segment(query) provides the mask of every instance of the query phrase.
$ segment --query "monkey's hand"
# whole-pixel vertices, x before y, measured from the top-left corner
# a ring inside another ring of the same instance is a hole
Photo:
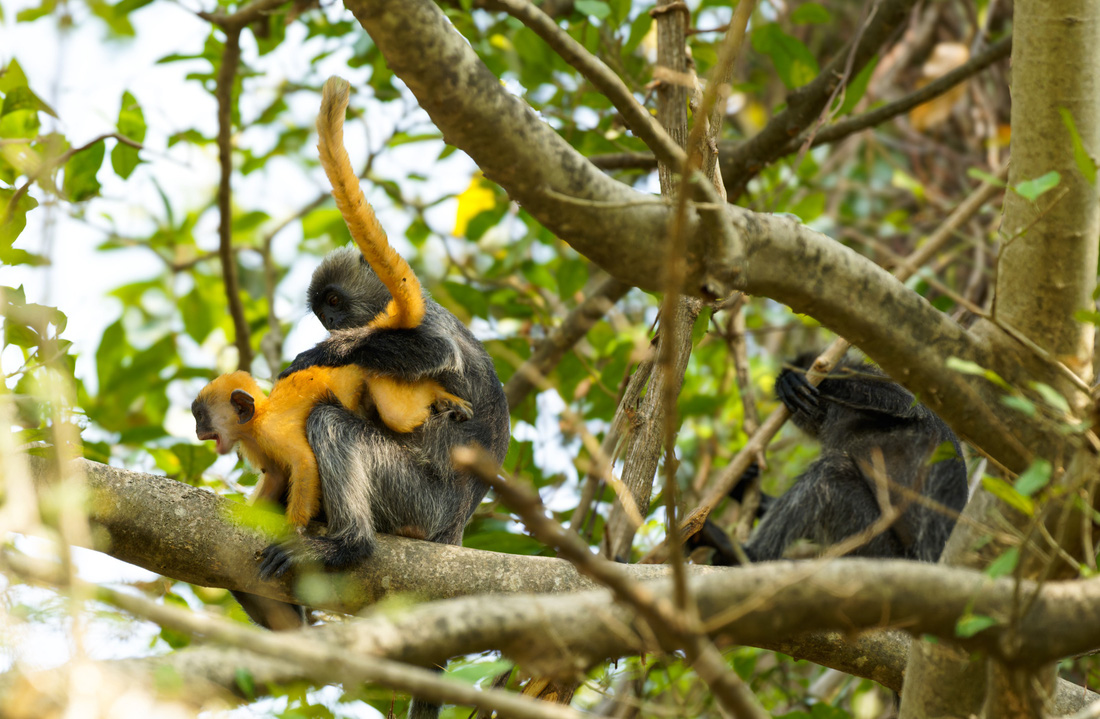
[[[700,530],[685,541],[685,546],[691,551],[701,547],[708,547],[714,549],[711,564],[715,566],[736,566],[740,564],[731,539],[720,527],[708,518]]]
[[[291,374],[314,366],[326,364],[325,360],[328,356],[320,344],[297,355],[289,367],[279,374],[278,379],[282,379]]]
[[[306,563],[316,563],[317,553],[310,545],[312,541],[304,535],[304,530],[298,528],[292,536],[270,545],[261,552],[261,561],[259,571],[260,577],[265,580],[269,580],[282,577],[294,566]]]
[[[728,496],[739,504],[743,502],[745,494],[750,486],[755,483],[760,474],[760,465],[754,460],[742,474],[733,488],[729,491]]]
[[[777,378],[775,388],[776,395],[793,414],[802,413],[809,417],[816,417],[821,411],[819,389],[808,382],[804,372],[798,370],[784,369]]]

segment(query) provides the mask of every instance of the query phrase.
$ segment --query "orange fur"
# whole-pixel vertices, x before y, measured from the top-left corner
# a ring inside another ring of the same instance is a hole
[[[393,297],[386,310],[371,322],[370,326],[380,329],[415,328],[421,323],[425,310],[419,281],[406,261],[389,245],[387,236],[362,191],[343,144],[343,122],[349,99],[349,84],[341,78],[332,77],[324,84],[321,109],[317,122],[319,140],[318,147],[321,163],[333,187],[333,196],[354,240],[365,258]]]
[[[313,407],[331,393],[349,410],[358,411],[366,398],[373,399],[384,422],[396,432],[410,432],[425,421],[435,403],[444,401],[465,405],[465,401],[449,393],[433,379],[411,383],[387,377],[374,376],[354,364],[340,367],[315,366],[289,375],[275,384],[270,395],[266,397],[251,375],[243,371],[222,375],[210,383],[199,393],[198,401],[205,405],[218,439],[219,451],[228,452],[234,443],[240,442],[240,452],[251,465],[267,473],[256,498],[278,502],[284,490],[289,485],[286,513],[287,522],[303,528],[320,510],[321,489],[316,459],[306,437],[306,422]],[[232,392],[239,389],[247,392],[253,399],[255,411],[251,420],[240,423],[231,402]]]

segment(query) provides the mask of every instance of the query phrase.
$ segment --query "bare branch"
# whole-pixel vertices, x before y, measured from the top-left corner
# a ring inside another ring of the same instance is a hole
[[[240,25],[227,25],[225,29],[225,45],[218,72],[216,90],[218,126],[217,142],[220,171],[218,195],[219,221],[219,252],[228,307],[234,324],[234,342],[238,352],[238,368],[249,371],[252,363],[250,332],[241,301],[236,262],[232,249],[232,149],[231,144],[233,97],[233,88],[240,57]]]

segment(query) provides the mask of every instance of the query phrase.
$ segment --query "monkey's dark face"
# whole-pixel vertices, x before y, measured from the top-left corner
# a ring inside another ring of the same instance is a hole
[[[201,440],[215,440],[217,454],[222,455],[229,453],[247,430],[247,423],[254,413],[254,397],[263,397],[259,387],[247,372],[240,371],[220,376],[204,387],[192,404],[192,413],[196,422],[196,436]],[[240,395],[247,397],[247,418],[242,415]]]
[[[347,317],[349,312],[347,296],[339,286],[329,285],[324,288],[315,303],[311,303],[311,307],[325,329],[330,331],[343,327],[347,327]]]
[[[349,329],[366,325],[385,308],[392,296],[354,246],[331,252],[314,273],[307,294],[310,309],[318,318],[327,330]]]
[[[231,437],[228,432],[223,431],[229,427],[217,417],[216,413],[201,396],[192,403],[192,412],[196,422],[196,436],[201,441],[214,440],[216,445],[216,452],[221,456],[231,451],[236,441],[235,437]]]

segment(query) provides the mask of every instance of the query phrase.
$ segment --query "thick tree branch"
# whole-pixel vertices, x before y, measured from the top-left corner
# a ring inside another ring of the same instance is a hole
[[[815,563],[777,562],[739,569],[691,568],[692,592],[710,636],[735,638],[738,643],[774,648],[884,682],[901,675],[899,665],[886,675],[877,667],[894,661],[889,653],[870,662],[858,660],[875,642],[842,652],[834,639],[803,636],[806,631],[829,629],[847,633],[863,628],[896,626],[912,633],[926,633],[1027,666],[1100,647],[1100,580],[1022,586],[1024,592],[1037,591],[1037,601],[1012,633],[999,625],[966,640],[955,639],[955,621],[967,610],[999,618],[1010,616],[1017,591],[1010,579],[993,581],[977,572],[902,561],[837,560]],[[361,621],[313,630],[334,633],[328,639],[365,654],[422,664],[489,648],[502,650],[535,672],[568,674],[581,666],[647,649],[634,627],[634,610],[614,604],[606,590],[598,589],[563,559],[514,556],[381,536],[376,556],[345,577],[347,588],[337,596],[309,598],[319,607],[346,611],[399,592],[430,598],[472,596],[425,604],[400,615],[376,615]],[[256,511],[167,478],[127,471],[81,460],[87,478],[95,549],[173,578],[292,600],[290,583],[260,582],[250,566],[268,539],[240,525]],[[234,654],[253,670],[258,681],[284,682],[302,675],[303,667],[277,659],[249,657],[239,651],[207,648],[184,651],[156,661],[163,664],[194,667],[196,653]],[[656,601],[671,602],[671,584],[647,581],[668,576],[665,566],[618,565],[616,569],[644,586]],[[213,661],[195,676],[231,688],[235,685],[235,665]],[[29,458],[38,482],[46,481],[47,461]],[[484,594],[508,595],[485,602]]]
[[[582,719],[583,715],[570,708],[533,700],[500,690],[479,690],[464,682],[442,676],[427,669],[373,656],[350,654],[337,645],[323,643],[311,632],[272,632],[170,605],[160,604],[146,598],[105,587],[96,587],[77,581],[70,588],[78,593],[91,596],[167,628],[259,654],[292,662],[301,667],[305,678],[322,684],[371,682],[398,689],[432,701],[461,704],[533,719]],[[50,565],[15,552],[0,553],[0,563],[25,579],[57,586],[70,585],[60,565]]]

